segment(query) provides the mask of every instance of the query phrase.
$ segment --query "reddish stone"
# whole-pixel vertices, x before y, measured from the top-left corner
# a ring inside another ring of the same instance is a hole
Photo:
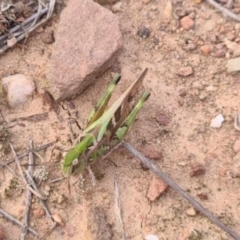
[[[200,193],[197,195],[200,199],[201,200],[208,200],[208,196],[207,193]]]
[[[207,55],[211,52],[212,48],[212,46],[208,45],[204,45],[200,47],[201,52],[205,55]]]
[[[144,154],[146,157],[154,160],[158,160],[162,159],[163,153],[162,154],[162,149],[157,146],[153,145],[146,145],[148,146],[144,146],[142,150]]]
[[[192,67],[188,66],[186,67],[182,67],[178,70],[177,74],[181,76],[186,77],[192,74],[193,74],[193,70]]]
[[[181,89],[179,92],[179,96],[182,97],[186,96],[187,94],[187,92],[185,88]]]
[[[204,166],[202,164],[198,163],[195,163],[191,165],[191,169],[190,176],[193,177],[199,176],[205,174],[206,171]]]
[[[192,19],[188,16],[183,17],[180,21],[180,24],[182,28],[186,30],[190,30],[194,25],[194,23],[193,19]]]
[[[53,47],[51,58],[49,62],[49,68],[47,74],[47,78],[50,84],[50,91],[54,98],[60,101],[73,98],[80,94],[82,92],[89,86],[95,82],[97,78],[113,65],[118,55],[118,51],[122,45],[122,35],[119,26],[119,20],[117,16],[107,9],[92,1],[86,0],[73,0],[68,2],[67,6],[63,9],[55,36],[56,41]]]
[[[161,125],[166,126],[171,122],[171,118],[164,113],[159,113],[156,118],[157,122]]]
[[[147,194],[147,196],[150,201],[154,201],[164,193],[168,187],[169,186],[158,177],[155,175],[154,175],[150,183],[149,188]]]

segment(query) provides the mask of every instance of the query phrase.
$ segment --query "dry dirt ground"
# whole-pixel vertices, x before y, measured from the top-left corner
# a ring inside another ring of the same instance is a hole
[[[143,86],[151,92],[151,96],[140,113],[138,118],[127,137],[127,141],[141,151],[146,145],[153,145],[163,153],[163,158],[155,163],[181,186],[226,224],[240,233],[240,180],[232,175],[233,168],[236,161],[236,154],[232,147],[239,138],[239,132],[233,127],[234,117],[239,110],[239,94],[240,87],[239,74],[232,75],[227,73],[225,69],[227,57],[217,58],[208,53],[204,55],[199,48],[207,43],[213,48],[216,44],[211,38],[218,36],[222,40],[230,33],[234,33],[236,39],[240,37],[240,25],[228,20],[214,11],[207,3],[196,4],[193,0],[173,1],[173,13],[169,23],[163,13],[168,1],[155,0],[147,4],[136,1],[122,0],[120,11],[116,13],[119,17],[124,44],[117,63],[92,86],[72,102],[75,106],[70,112],[78,111],[78,122],[83,127],[87,115],[106,88],[112,77],[112,72],[121,71],[122,80],[115,92],[115,99],[143,69],[149,67]],[[170,188],[154,202],[148,201],[147,194],[153,173],[144,169],[134,157],[121,147],[92,169],[97,179],[96,186],[92,186],[91,177],[86,173],[77,184],[71,186],[71,194],[69,194],[66,179],[52,184],[51,180],[61,177],[59,153],[55,148],[51,157],[51,147],[46,150],[39,153],[44,162],[35,155],[36,162],[40,165],[34,167],[35,174],[48,172],[47,179],[40,182],[40,190],[48,196],[47,204],[52,214],[61,216],[64,223],[56,228],[46,239],[88,239],[117,240],[122,239],[122,233],[115,209],[114,180],[118,181],[125,234],[128,240],[139,240],[150,234],[156,234],[161,240],[188,239],[232,239],[200,213],[193,216],[187,215],[187,211],[191,206]],[[38,146],[58,139],[56,146],[67,150],[71,145],[69,140],[72,136],[67,119],[67,111],[62,110],[59,117],[44,104],[42,99],[37,93],[30,103],[13,110],[6,107],[1,107],[2,114],[8,122],[24,117],[47,112],[47,118],[32,121],[20,119],[17,124],[8,129],[11,142],[18,153],[27,151],[30,138]],[[48,27],[55,30],[58,22],[57,17],[53,22],[32,36],[24,43],[7,52],[0,60],[0,69],[3,76],[20,73],[32,76],[38,88],[47,87],[45,76],[48,62],[51,54],[52,46],[42,42],[41,36]],[[6,168],[0,167],[0,180],[1,208],[22,221],[25,209],[26,192],[21,190],[21,182],[14,183],[12,174]],[[42,235],[51,227],[51,223],[44,213],[38,200],[34,199],[31,206],[30,225]],[[186,31],[181,29],[175,16],[175,12],[178,6],[190,13],[194,20],[195,25],[193,30]],[[4,231],[6,239],[18,239],[22,230],[0,216],[0,224]],[[225,121],[220,129],[210,128],[211,119],[220,113],[224,115]],[[205,174],[191,178],[192,165],[197,163],[204,166]],[[138,36],[137,32],[140,26],[148,27],[151,32],[149,37],[145,39]],[[192,67],[193,74],[186,77],[178,76],[178,70],[186,66]],[[169,124],[162,126],[155,119],[160,114],[164,114],[171,119]],[[4,156],[1,152],[1,162],[13,157],[7,148]],[[194,50],[185,50],[184,46],[191,41],[197,45]],[[74,183],[78,177],[73,177],[70,181]],[[73,130],[80,133],[80,130],[73,126]],[[21,163],[27,163],[28,159],[24,158]],[[64,103],[70,109],[72,104]],[[29,233],[28,239],[35,239]],[[12,168],[17,171],[13,163]],[[38,174],[39,179],[42,175]]]

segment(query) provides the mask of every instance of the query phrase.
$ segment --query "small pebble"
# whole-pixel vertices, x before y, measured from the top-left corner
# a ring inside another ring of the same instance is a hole
[[[62,204],[65,200],[64,196],[62,195],[60,195],[57,199],[57,203],[60,204]]]
[[[180,21],[180,23],[181,27],[185,30],[191,30],[189,29],[193,28],[194,24],[194,21],[188,16],[183,17]]]
[[[184,88],[180,90],[179,93],[180,98],[181,97],[185,97],[187,94],[187,90]]]
[[[28,76],[21,74],[16,74],[14,75],[13,75],[2,78],[2,84],[7,93],[7,97],[9,106],[13,108],[18,106],[27,102],[34,93],[35,89],[35,85],[33,81],[30,76]]]
[[[186,66],[188,67],[182,67],[178,70],[177,74],[183,77],[185,77],[189,76],[193,74],[193,70],[191,66]]]
[[[208,196],[207,193],[200,193],[197,195],[200,199],[201,200],[208,200]]]
[[[191,207],[192,208],[187,209],[186,214],[189,216],[196,216],[196,214],[197,214],[195,209]]]
[[[207,98],[207,94],[205,92],[201,92],[203,93],[199,94],[199,98],[202,102],[203,101]]]
[[[185,167],[187,164],[187,162],[183,161],[181,162],[180,163],[179,161],[178,166]]]
[[[164,113],[159,113],[156,118],[156,121],[160,124],[158,125],[166,126],[171,122],[171,118],[167,115]]]
[[[150,0],[143,0],[141,1],[145,4],[148,4],[152,1]]]
[[[206,91],[209,92],[213,92],[217,91],[217,87],[215,87],[211,85],[207,87],[206,86]]]
[[[149,188],[147,193],[147,197],[150,201],[154,201],[164,193],[168,187],[168,186],[165,182],[155,175],[154,175],[150,183]]]
[[[230,74],[232,72],[236,72],[240,71],[240,57],[237,58],[231,59],[230,58],[227,62],[227,70]]]
[[[201,52],[205,55],[209,55],[209,54],[211,51],[212,47],[209,45],[204,45],[200,47]]]
[[[190,165],[191,169],[190,176],[193,177],[199,176],[205,174],[206,171],[204,166],[202,164],[198,163],[194,163]]]
[[[145,240],[159,240],[158,236],[152,234],[148,234],[150,235],[145,236]]]
[[[213,54],[214,57],[218,58],[222,58],[226,56],[226,52],[227,52],[226,48],[221,48],[223,49],[216,49]]]
[[[151,32],[150,29],[144,26],[140,26],[138,30],[137,35],[144,39],[149,37]]]
[[[147,145],[142,148],[142,150],[145,156],[149,158],[154,160],[158,160],[162,159],[163,153],[162,154],[162,149],[157,146],[156,146],[152,144],[153,145]]]
[[[222,124],[225,120],[222,114],[217,115],[215,118],[214,118],[211,120],[210,127],[215,128],[221,128]]]
[[[156,5],[152,5],[150,9],[152,10],[150,11],[157,11],[157,9],[158,9]]]

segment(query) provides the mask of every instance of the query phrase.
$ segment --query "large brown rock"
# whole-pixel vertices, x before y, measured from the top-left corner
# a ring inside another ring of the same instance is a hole
[[[55,38],[56,39],[49,65],[47,76],[50,83],[50,90],[54,97],[59,101],[74,98],[94,82],[97,77],[104,73],[107,69],[111,67],[116,59],[118,51],[122,45],[122,36],[120,31],[118,18],[112,13],[91,0],[71,0],[62,12]]]

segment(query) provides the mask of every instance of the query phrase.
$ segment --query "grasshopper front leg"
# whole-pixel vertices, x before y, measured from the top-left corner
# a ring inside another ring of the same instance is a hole
[[[93,141],[94,141],[95,137],[94,135],[89,133],[82,137],[81,141],[72,149],[67,153],[65,157],[61,167],[63,172],[68,175],[72,173],[73,167],[74,165],[78,164],[78,159],[87,151],[89,147],[93,145]]]

